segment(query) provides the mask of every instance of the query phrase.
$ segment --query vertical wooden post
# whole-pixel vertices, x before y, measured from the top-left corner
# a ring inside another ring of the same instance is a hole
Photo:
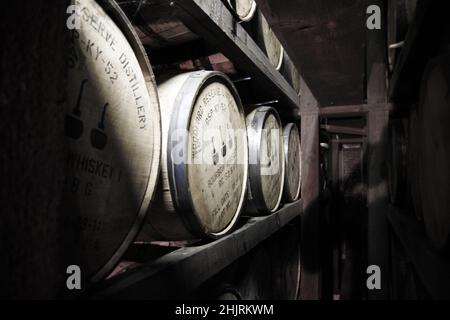
[[[390,276],[389,255],[389,233],[386,215],[388,207],[388,193],[385,164],[386,154],[387,132],[389,117],[388,109],[377,108],[368,111],[368,140],[369,144],[368,151],[368,191],[367,195],[368,199],[368,265],[378,265],[381,270],[381,290],[369,290],[368,295],[369,299],[389,299],[389,280]],[[380,104],[387,103],[386,76],[387,72],[386,55],[386,27],[385,10],[382,0],[367,1],[367,5],[377,5],[381,10],[382,21],[380,30],[367,30],[366,46],[367,62],[366,72],[367,76],[367,104]]]
[[[0,36],[3,46],[0,52],[0,62],[2,66],[1,83],[0,116],[2,123],[0,127],[0,166],[1,170],[0,203],[1,212],[0,217],[0,298],[15,299],[54,299],[60,292],[61,286],[65,286],[66,268],[62,261],[62,253],[71,244],[63,241],[69,231],[61,227],[61,219],[65,212],[61,209],[62,197],[62,181],[65,163],[64,152],[64,103],[66,84],[66,60],[69,53],[67,44],[69,34],[66,29],[67,7],[71,1],[52,0],[31,2],[19,1],[10,4],[7,14],[3,15],[2,22],[5,27],[0,28]]]
[[[302,265],[300,291],[299,298],[307,300],[320,299],[321,294],[320,231],[319,198],[319,111],[317,102],[302,78],[301,83],[301,132],[302,154],[302,185],[303,213],[301,227],[301,257]]]

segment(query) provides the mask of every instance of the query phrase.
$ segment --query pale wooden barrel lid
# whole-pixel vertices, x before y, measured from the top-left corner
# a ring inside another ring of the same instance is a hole
[[[280,119],[276,109],[269,107],[260,107],[251,112],[247,117],[247,124],[249,144],[249,198],[260,214],[270,213],[276,211],[280,205],[285,176],[285,168],[283,138]]]
[[[229,0],[228,1],[229,6],[233,9],[240,20],[245,22],[250,21],[253,17],[256,11],[257,6],[255,1],[253,0],[237,0],[233,1]],[[234,4],[232,3],[235,2]]]
[[[68,75],[68,99],[65,132],[68,149],[67,156],[67,175],[65,179],[65,209],[70,217],[69,228],[80,228],[79,238],[74,240],[74,246],[79,252],[73,254],[72,264],[79,264],[84,278],[96,281],[107,275],[113,268],[137,234],[151,200],[157,180],[160,161],[160,113],[154,78],[146,55],[126,17],[114,1],[83,0],[74,2],[81,8],[79,20],[82,28],[73,31],[73,38]]]
[[[189,230],[195,235],[217,238],[229,232],[237,221],[245,199],[248,170],[248,145],[246,135],[246,125],[241,102],[233,83],[223,73],[208,71],[190,72],[175,100],[167,141],[167,151],[168,175],[171,194],[176,208]],[[186,130],[190,133],[188,139],[184,140],[180,152],[180,144],[177,136],[180,131]],[[184,159],[177,159],[171,156],[172,153],[176,155],[182,154]],[[185,74],[178,77],[186,77]]]
[[[298,129],[296,125],[292,123],[289,124],[284,127],[284,147],[285,159],[286,163],[285,165],[286,169],[284,188],[284,196],[286,200],[291,202],[296,200],[300,197],[301,177],[301,152],[300,137]]]

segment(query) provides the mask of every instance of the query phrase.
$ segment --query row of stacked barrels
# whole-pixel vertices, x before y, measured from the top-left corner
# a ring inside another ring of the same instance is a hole
[[[445,50],[429,61],[422,76],[419,101],[411,107],[409,120],[399,119],[391,121],[389,132],[390,141],[389,150],[389,186],[392,203],[411,210],[419,220],[423,222],[430,243],[441,252],[448,253],[450,245],[450,130],[448,124],[450,120],[450,102],[449,98],[450,86],[450,54]]]
[[[65,122],[65,134],[68,147],[64,207],[70,217],[70,228],[77,230],[73,246],[79,249],[68,257],[83,270],[84,283],[95,283],[108,275],[134,240],[151,241],[191,240],[205,238],[215,239],[232,232],[240,215],[259,216],[269,214],[277,210],[284,199],[285,204],[296,200],[300,197],[301,165],[300,135],[297,126],[291,123],[283,127],[277,111],[271,107],[258,107],[245,117],[241,100],[231,80],[223,73],[215,71],[195,71],[158,77],[156,81],[146,52],[135,30],[142,30],[142,26],[133,26],[116,2],[108,0],[78,0],[81,27],[72,30],[68,77],[68,104]],[[142,41],[151,41],[146,33],[141,35]]]

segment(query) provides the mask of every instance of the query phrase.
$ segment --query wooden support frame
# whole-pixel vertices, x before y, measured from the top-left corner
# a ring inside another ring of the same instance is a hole
[[[321,125],[320,128],[330,133],[343,134],[355,135],[364,136],[368,133],[367,132],[366,128],[357,128],[345,126],[327,125]]]
[[[319,138],[319,117],[317,112],[302,115],[301,120],[302,152],[302,189],[303,208],[304,214],[302,218],[301,239],[302,268],[300,292],[300,299],[304,299],[308,300],[321,298],[321,277],[320,254],[320,229],[319,206]]]
[[[320,116],[323,118],[332,118],[349,117],[366,116],[369,111],[381,109],[391,112],[393,109],[393,105],[390,103],[374,103],[370,104],[353,105],[337,106],[329,106],[320,108]]]
[[[389,96],[395,103],[399,111],[408,110],[414,102],[418,100],[419,96],[421,79],[427,63],[430,58],[436,55],[440,48],[447,44],[445,40],[450,32],[450,23],[447,16],[450,8],[450,3],[447,1],[439,1],[419,0],[417,3],[416,13],[407,35],[404,47],[403,47],[391,78],[389,89]]]
[[[316,300],[321,298],[322,294],[322,276],[320,250],[320,224],[321,226],[319,207],[320,184],[319,169],[319,114],[318,103],[306,84],[302,81],[301,86],[303,94],[300,97],[303,108],[301,115],[302,159],[302,185],[301,189],[303,204],[303,211],[301,227],[301,254],[302,266],[299,299],[304,300]]]
[[[394,207],[390,207],[388,218],[393,231],[399,240],[415,269],[425,288],[433,299],[450,299],[450,293],[448,289],[450,286],[450,277],[448,277],[448,271],[450,268],[450,261],[437,252],[429,243],[427,236],[423,227],[413,216],[409,216],[402,212],[398,212]]]
[[[298,114],[301,108],[300,100],[299,96],[282,75],[271,64],[268,59],[262,51],[225,5],[219,0],[155,0],[155,4],[168,7],[172,7],[175,15],[194,32],[200,36],[230,59],[234,63],[235,67],[248,75],[262,88],[266,94],[279,101],[280,108],[292,110],[291,116],[298,118]]]
[[[368,266],[375,265],[381,269],[381,290],[368,290],[368,298],[372,300],[377,299],[388,299],[390,291],[389,283],[390,275],[389,252],[390,248],[389,239],[389,231],[386,214],[388,207],[388,197],[387,178],[385,172],[387,133],[390,112],[386,109],[372,109],[367,114],[368,136],[368,155],[367,159],[368,185],[367,199],[368,203]],[[377,5],[382,9],[382,30],[367,30],[366,41],[367,55],[366,59],[367,89],[367,104],[387,104],[387,90],[386,81],[387,71],[385,30],[386,26],[384,1],[380,0],[367,1],[367,5]]]
[[[306,205],[302,199],[292,204],[288,204],[270,216],[253,218],[234,232],[216,241],[199,246],[180,249],[104,282],[90,291],[87,297],[97,299],[119,298],[134,299],[161,299],[185,297],[207,280],[244,255],[260,243],[279,230],[296,217],[302,215],[305,208],[307,213],[306,225],[311,227],[303,230],[302,235],[310,232],[315,239],[311,246],[308,236],[301,239],[302,243],[309,247],[309,251],[314,252],[312,263],[302,270],[302,278],[305,284],[300,295],[306,298],[320,298],[319,238],[318,232],[319,228],[318,204],[319,190],[319,105],[304,80],[300,76],[300,95],[294,90],[280,73],[274,68],[261,50],[220,0],[156,0],[149,3],[167,7],[190,29],[230,59],[237,68],[248,76],[267,94],[279,102],[280,110],[291,110],[290,117],[294,119],[302,117],[302,144],[308,151],[302,153],[302,169],[305,173],[303,179],[302,197],[307,199]]]

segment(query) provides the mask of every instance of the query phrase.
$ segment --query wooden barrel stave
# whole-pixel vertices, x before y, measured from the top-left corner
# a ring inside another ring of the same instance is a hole
[[[280,119],[278,114],[274,108],[268,107],[259,107],[250,113],[247,117],[247,127],[249,143],[249,169],[248,192],[248,199],[246,207],[246,214],[253,215],[264,215],[276,211],[281,203],[282,194],[285,176],[285,168],[283,138]],[[272,140],[268,145],[268,136]]]
[[[169,64],[159,65],[154,68],[155,74],[161,74],[173,72],[188,72],[204,70],[221,72],[229,76],[237,75],[237,71],[234,65],[227,57],[220,53],[216,53],[208,56],[196,59],[192,59]]]
[[[176,15],[174,8],[168,4],[163,4],[147,3],[141,4],[137,2],[125,1],[119,1],[120,5],[131,19],[136,31],[144,46],[154,49],[159,48],[172,47],[200,39],[200,37],[193,32],[183,23],[179,19]]]

